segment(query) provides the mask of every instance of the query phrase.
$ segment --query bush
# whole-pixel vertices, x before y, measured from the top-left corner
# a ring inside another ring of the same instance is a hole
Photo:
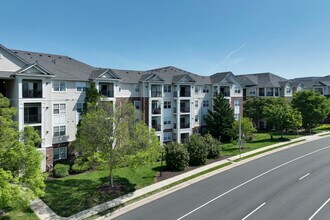
[[[171,142],[165,145],[165,158],[168,169],[172,170],[173,171],[181,171],[188,167],[189,159],[189,155],[187,149],[182,145],[175,142]]]
[[[220,153],[221,149],[220,141],[219,141],[211,136],[210,134],[206,134],[205,137],[204,136],[206,147],[207,145],[208,153],[207,158],[210,159],[215,159],[220,157]]]
[[[69,175],[69,167],[70,169],[69,165],[62,164],[58,163],[59,164],[56,164],[53,171],[54,175],[54,177],[64,177]]]
[[[204,165],[205,164],[207,160],[208,150],[207,146],[206,146],[204,138],[199,134],[192,134],[189,139],[185,144],[189,154],[189,165],[194,166]]]
[[[88,162],[84,162],[86,163],[75,163],[71,168],[74,173],[77,173],[75,174],[81,173],[86,171],[90,168]]]

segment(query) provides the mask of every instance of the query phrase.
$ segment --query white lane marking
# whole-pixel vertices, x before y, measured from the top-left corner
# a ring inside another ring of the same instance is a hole
[[[307,174],[299,178],[299,180],[301,180],[310,175],[310,173],[307,173]]]
[[[256,179],[257,179],[275,170],[280,168],[297,160],[301,159],[310,155],[326,149],[330,148],[330,146],[328,146],[311,152],[296,158],[284,163],[273,168],[247,181],[229,190],[218,196],[203,204],[189,212],[182,216],[177,219],[178,220],[180,220],[186,217],[191,214],[207,205],[220,198],[237,189]]]
[[[316,212],[307,220],[309,220],[313,219],[322,208],[330,201],[330,197]]]
[[[241,220],[243,220],[247,219],[247,218],[259,209],[266,204],[265,202],[259,206],[254,210],[251,212],[246,216]]]

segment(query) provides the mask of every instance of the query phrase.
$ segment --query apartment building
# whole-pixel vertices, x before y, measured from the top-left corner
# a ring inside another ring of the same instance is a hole
[[[329,76],[319,77],[309,77],[295,78],[291,80],[292,82],[302,84],[304,87],[304,89],[310,90],[318,92],[327,97],[330,97],[330,76],[328,75]]]
[[[243,92],[243,96],[245,100],[250,97],[279,97],[292,98],[294,93],[303,89],[303,84],[291,81],[276,75],[272,73],[267,72],[265,73],[258,73],[252,74],[238,75],[237,77],[242,83],[244,87]]]
[[[218,73],[208,76],[197,75],[172,66],[144,71],[120,70],[109,68],[97,68],[81,62],[66,56],[27,51],[13,50],[0,45],[0,92],[11,100],[11,105],[17,108],[18,112],[15,118],[18,122],[20,131],[26,126],[32,126],[39,132],[42,142],[38,149],[45,156],[42,166],[45,171],[56,161],[67,158],[70,143],[75,140],[78,124],[83,107],[86,89],[92,81],[95,82],[96,87],[102,95],[102,100],[111,102],[115,108],[116,103],[127,100],[132,102],[137,109],[142,111],[144,120],[150,128],[154,128],[161,143],[172,141],[182,142],[193,133],[205,133],[205,117],[212,106],[213,97],[219,93],[223,93],[232,107],[236,118],[242,114],[243,86],[232,72]]]

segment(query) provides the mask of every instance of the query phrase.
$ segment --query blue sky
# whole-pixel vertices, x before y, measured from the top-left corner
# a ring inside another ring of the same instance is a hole
[[[223,71],[231,71],[235,74],[240,74],[260,72],[272,72],[286,78],[305,76],[317,76],[330,75],[330,0],[209,0],[168,0],[164,1],[156,0],[96,0],[92,1],[78,0],[58,0],[54,1],[36,0],[2,0],[0,18],[0,43],[9,48],[43,52],[67,55],[94,66],[107,67],[122,69],[133,69],[144,70],[172,65],[198,74],[207,75]]]

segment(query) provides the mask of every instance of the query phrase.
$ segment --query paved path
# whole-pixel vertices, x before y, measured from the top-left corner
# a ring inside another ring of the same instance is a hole
[[[219,165],[232,161],[239,158],[239,156],[235,156],[224,160],[220,161],[204,166],[182,174],[166,180],[159,182],[138,190],[132,193],[123,196],[116,199],[86,210],[76,214],[67,218],[63,218],[58,216],[45,204],[39,199],[32,202],[31,207],[40,219],[83,219],[96,214],[103,211],[121,204],[145,194],[161,188],[165,186],[178,181],[195,174]],[[129,205],[115,212],[112,216],[113,217],[125,212],[138,206],[149,202],[153,200],[161,197],[174,191],[176,191],[201,180],[214,175],[223,171],[247,162],[256,158],[278,151],[285,149],[290,148],[299,144],[316,140],[323,138],[317,135],[307,136],[296,139],[288,142],[292,142],[297,140],[301,140],[305,139],[307,141],[295,144],[274,150],[252,158],[247,159],[229,166],[212,172],[199,177],[193,179],[182,184],[176,186],[152,196],[132,205]],[[284,142],[266,147],[252,151],[242,154],[242,157],[267,149],[282,145]],[[110,216],[105,216],[106,219]]]

